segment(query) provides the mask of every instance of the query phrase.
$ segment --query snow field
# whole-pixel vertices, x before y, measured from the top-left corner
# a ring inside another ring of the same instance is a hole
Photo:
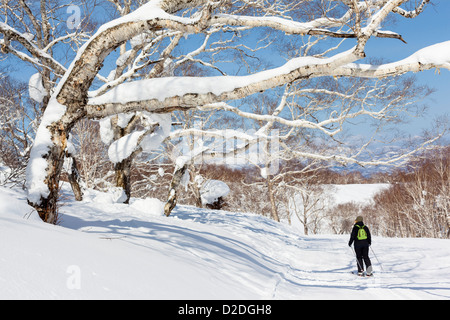
[[[158,201],[133,199],[130,205],[114,203],[114,198],[91,190],[83,202],[67,201],[61,209],[64,214],[60,227],[42,223],[31,210],[22,191],[0,188],[0,298],[5,299],[406,299],[450,299],[450,244],[448,240],[426,239],[398,239],[374,237],[373,248],[382,265],[382,269],[371,251],[371,257],[375,272],[374,278],[358,278],[350,273],[356,269],[354,256],[348,245],[348,235],[325,235],[301,236],[297,228],[275,222],[259,215],[200,209],[180,205],[169,218],[161,215]]]

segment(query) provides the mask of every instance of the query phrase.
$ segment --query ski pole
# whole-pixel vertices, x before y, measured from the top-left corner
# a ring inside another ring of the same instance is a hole
[[[357,258],[355,250],[354,251],[353,247],[349,246],[351,249],[353,253],[353,254],[355,257],[360,270],[364,270],[364,269],[359,262],[358,258]]]
[[[381,263],[380,262],[377,256],[371,246],[369,246],[378,263],[379,264],[382,271],[384,272],[384,270]]]

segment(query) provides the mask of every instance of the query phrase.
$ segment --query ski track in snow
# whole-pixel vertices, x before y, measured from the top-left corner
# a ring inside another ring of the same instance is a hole
[[[24,212],[27,208],[24,195],[0,188],[1,211],[0,216],[0,234],[4,234],[0,248],[0,298],[47,298],[54,299],[75,298],[88,299],[92,298],[209,299],[450,299],[450,240],[424,239],[399,239],[374,237],[373,246],[376,254],[382,263],[383,270],[371,251],[371,257],[375,272],[373,278],[358,278],[351,274],[356,267],[352,251],[347,244],[349,235],[323,235],[303,236],[294,228],[257,215],[232,212],[208,210],[179,205],[169,218],[156,214],[140,211],[131,205],[97,202],[90,198],[80,203],[69,200],[62,208],[63,215],[61,226],[56,227],[41,223],[38,219],[23,220]],[[65,285],[68,275],[63,268],[68,265],[79,265],[82,272],[82,290],[69,290]],[[58,243],[58,255],[45,246],[47,237]],[[22,235],[19,242],[15,234]],[[62,267],[63,272],[56,276]]]

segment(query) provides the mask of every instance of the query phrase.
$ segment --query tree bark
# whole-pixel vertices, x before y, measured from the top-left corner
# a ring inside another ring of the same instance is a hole
[[[77,201],[82,201],[83,199],[83,194],[82,190],[80,186],[80,177],[78,169],[77,162],[76,158],[67,152],[66,153],[66,157],[71,159],[72,163],[71,164],[71,169],[69,174],[68,172],[68,179],[74,194],[76,202]]]
[[[196,177],[195,179],[195,166],[193,161],[190,165],[189,170],[191,174],[191,177],[190,177],[192,184],[191,183],[193,195],[195,200],[195,204],[197,208],[203,208],[203,205],[201,197],[201,188],[202,184],[197,181],[195,181]]]
[[[126,195],[126,199],[123,203],[128,204],[131,196],[131,184],[130,177],[131,173],[132,157],[129,157],[120,162],[116,164],[114,168],[115,172],[115,182],[117,187],[121,187],[124,191]]]
[[[59,195],[59,188],[60,176],[63,166],[65,154],[65,150],[67,145],[67,130],[61,125],[58,124],[49,128],[53,138],[53,145],[46,158],[47,164],[47,175],[45,181],[48,188],[48,194],[45,198],[41,196],[40,203],[30,203],[36,210],[43,221],[52,224],[57,224],[58,220],[58,210],[57,203]]]
[[[274,194],[273,186],[273,182],[269,174],[266,179],[266,184],[268,188],[268,192],[271,208],[271,218],[276,221],[279,222],[280,222],[280,217],[279,219],[278,211],[276,205]]]
[[[170,216],[170,215],[172,211],[175,207],[177,203],[177,190],[181,181],[181,180],[185,173],[187,169],[188,164],[184,164],[182,167],[176,166],[171,183],[168,196],[168,199],[165,205],[164,212],[166,216]]]

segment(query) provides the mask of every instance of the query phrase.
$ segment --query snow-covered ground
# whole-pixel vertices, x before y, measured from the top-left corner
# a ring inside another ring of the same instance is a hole
[[[372,246],[382,266],[371,253],[376,275],[372,278],[358,278],[350,273],[356,268],[351,249],[347,246],[348,236],[329,235],[307,236],[300,235],[296,228],[276,222],[258,215],[197,209],[180,205],[169,218],[162,216],[159,201],[133,199],[130,205],[114,204],[110,195],[91,192],[81,204],[67,198],[61,210],[64,214],[60,226],[49,225],[41,222],[26,203],[24,192],[1,187],[0,192],[0,299],[249,299],[450,299],[450,240],[374,238]]]
[[[369,204],[373,201],[373,197],[379,192],[389,188],[390,184],[347,184],[345,185],[331,185],[330,187],[331,191],[334,196],[334,204],[342,204],[352,202],[356,204]]]

